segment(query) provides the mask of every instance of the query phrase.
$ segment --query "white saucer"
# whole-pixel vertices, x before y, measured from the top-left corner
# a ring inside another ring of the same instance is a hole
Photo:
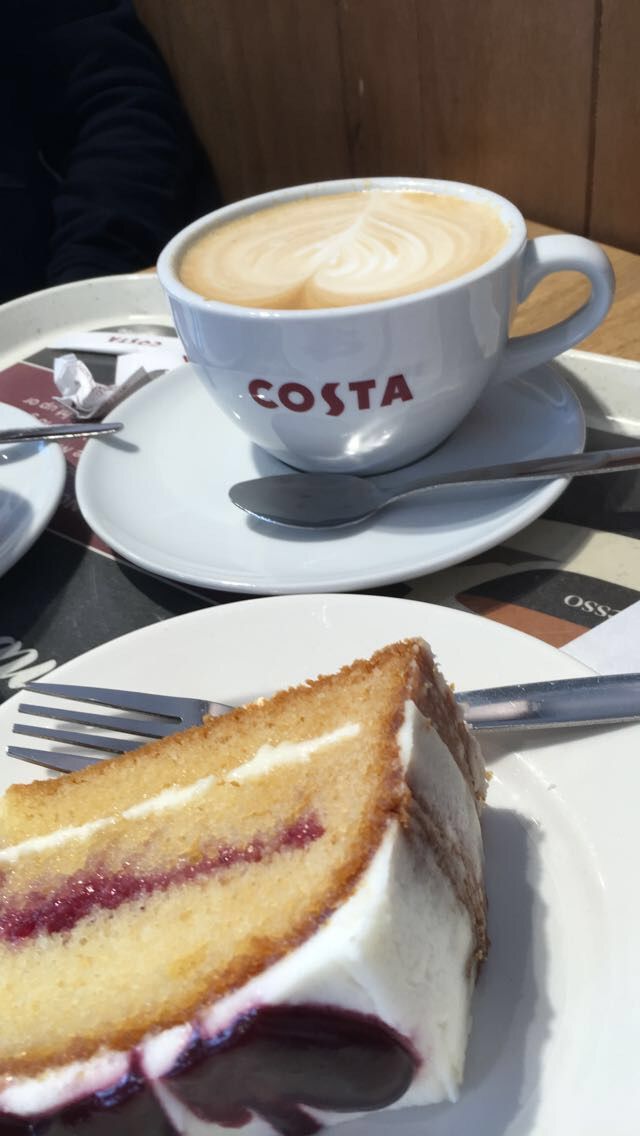
[[[27,442],[16,444],[0,444],[0,576],[4,574],[31,546],[46,526],[59,502],[64,487],[66,467],[62,451],[58,445],[48,442]],[[16,429],[43,425],[40,421],[24,411],[0,402],[0,429]]]
[[[117,408],[125,428],[115,439],[96,439],[80,458],[76,484],[79,506],[89,524],[106,543],[138,566],[182,582],[243,592],[284,593],[356,589],[403,580],[446,567],[496,545],[538,517],[562,493],[567,479],[512,485],[445,489],[405,501],[360,526],[328,533],[293,530],[254,522],[230,503],[227,494],[233,482],[289,469],[256,447],[219,410],[188,364],[164,375]],[[400,486],[420,474],[579,451],[584,447],[585,425],[580,404],[556,367],[549,365],[486,393],[456,433],[430,457],[380,479]]]
[[[636,1136],[640,1103],[637,1057],[640,1048],[640,918],[634,895],[638,795],[640,791],[640,724],[597,730],[538,731],[483,742],[492,777],[484,823],[491,948],[475,997],[473,1026],[461,1099],[455,1104],[371,1116],[338,1129],[345,1136],[579,1136]],[[58,669],[55,677],[63,681],[196,696],[234,703],[329,671],[383,644],[411,634],[430,639],[447,676],[461,690],[489,684],[573,677],[586,672],[575,660],[538,641],[489,620],[422,603],[373,596],[320,595],[271,598],[223,605],[156,624],[98,648]],[[27,781],[43,771],[6,758],[0,765],[0,789],[10,781]],[[0,708],[0,747],[8,744],[20,697],[16,695]]]

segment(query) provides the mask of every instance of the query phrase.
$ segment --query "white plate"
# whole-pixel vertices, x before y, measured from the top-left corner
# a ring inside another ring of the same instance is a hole
[[[4,574],[31,546],[46,526],[59,502],[65,483],[65,459],[59,446],[49,442],[30,442],[15,444],[0,444],[0,576]],[[27,412],[0,402],[0,429],[17,429],[43,425]]]
[[[517,737],[484,745],[493,774],[484,822],[492,947],[478,986],[464,1088],[458,1104],[388,1114],[345,1125],[344,1136],[463,1136],[636,1136],[640,1103],[637,1057],[640,1048],[640,920],[635,899],[637,804],[640,787],[640,724],[599,731],[557,731]],[[430,640],[448,677],[461,689],[489,684],[571,677],[585,672],[583,667],[547,645],[488,620],[421,603],[371,596],[319,595],[247,601],[204,610],[145,628],[101,647],[58,669],[59,680],[210,697],[231,703],[326,672],[401,636],[421,634]],[[7,744],[17,712],[18,695],[0,708],[0,743]],[[21,762],[2,762],[2,779],[30,780],[35,771]]]
[[[286,529],[254,522],[230,503],[227,493],[234,482],[265,474],[285,473],[288,468],[250,443],[216,407],[192,368],[187,365],[168,373],[117,409],[126,429],[116,439],[95,441],[81,456],[76,483],[78,502],[86,520],[108,545],[140,567],[187,583],[253,593],[283,593],[357,589],[402,580],[449,566],[499,543],[539,516],[561,494],[567,479],[512,485],[444,489],[400,503],[359,526],[328,533]],[[421,473],[432,474],[460,468],[577,451],[584,447],[585,429],[581,405],[556,367],[549,365],[486,393],[459,429],[430,457],[378,480],[400,486]]]

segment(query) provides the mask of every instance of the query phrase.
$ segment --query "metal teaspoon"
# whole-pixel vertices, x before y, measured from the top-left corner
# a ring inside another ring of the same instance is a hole
[[[229,491],[229,497],[235,505],[259,519],[281,525],[306,528],[340,527],[354,524],[372,516],[390,504],[412,494],[449,485],[465,485],[479,482],[527,480],[543,477],[607,473],[640,467],[640,446],[550,457],[422,477],[400,488],[383,487],[374,477],[360,477],[348,474],[314,473],[295,473],[253,479],[235,484]]]
[[[41,426],[0,430],[0,444],[23,442],[37,440],[48,440],[88,436],[99,434],[110,434],[118,432],[123,429],[123,424],[118,422],[104,423],[88,422],[84,423],[45,424]]]

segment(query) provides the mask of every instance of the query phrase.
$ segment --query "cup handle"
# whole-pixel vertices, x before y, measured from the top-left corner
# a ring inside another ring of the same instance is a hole
[[[583,339],[603,320],[611,305],[615,289],[615,279],[610,261],[599,245],[581,236],[558,234],[539,237],[528,241],[521,261],[517,300],[522,303],[541,280],[551,273],[568,270],[582,272],[591,282],[591,293],[586,303],[570,316],[549,328],[530,334],[509,338],[500,362],[491,379],[491,383],[500,383],[551,359]]]

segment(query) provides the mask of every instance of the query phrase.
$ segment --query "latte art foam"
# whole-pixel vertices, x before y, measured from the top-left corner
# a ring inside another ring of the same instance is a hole
[[[180,281],[203,297],[241,306],[275,309],[317,309],[369,303],[430,288],[466,274],[492,258],[505,243],[510,232],[494,205],[436,193],[377,189],[301,199],[259,211],[209,231],[187,249],[179,269]]]

